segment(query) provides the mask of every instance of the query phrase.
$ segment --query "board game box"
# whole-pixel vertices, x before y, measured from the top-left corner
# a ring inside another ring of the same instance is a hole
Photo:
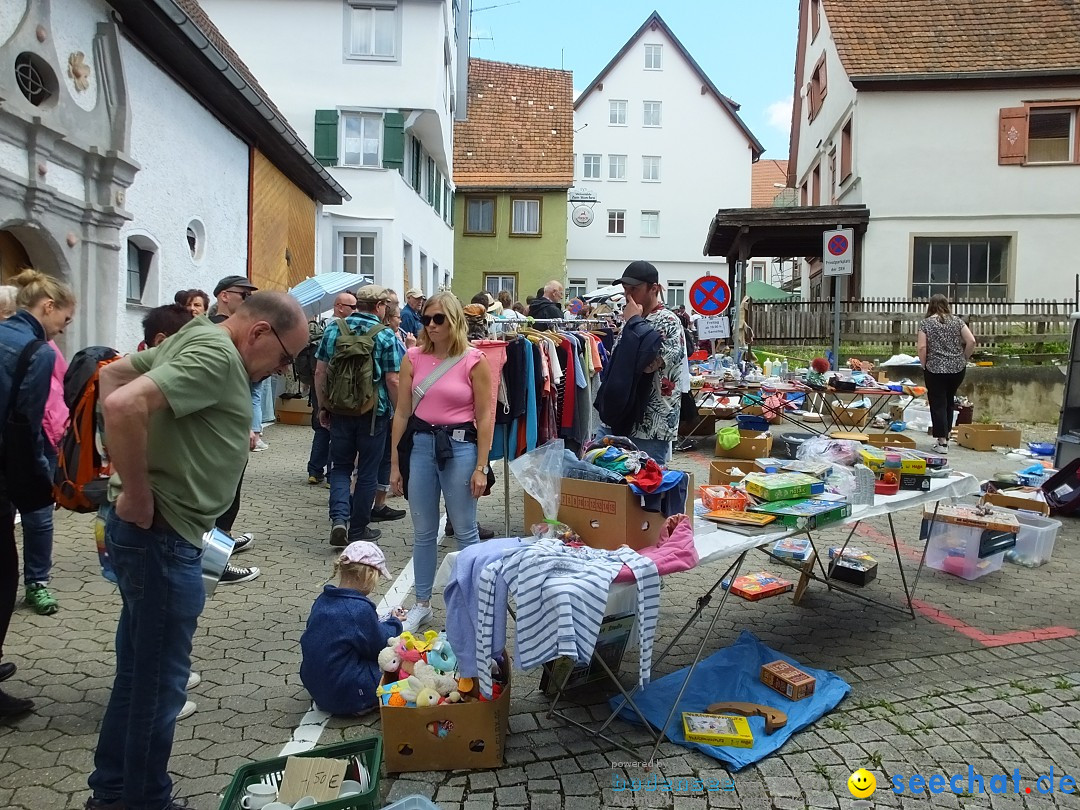
[[[751,507],[750,511],[773,515],[780,524],[791,528],[814,529],[850,517],[852,507],[847,503],[813,499],[785,500],[766,503]]]
[[[796,472],[774,473],[752,472],[745,477],[744,485],[748,493],[771,502],[775,501],[809,497],[824,492],[824,482],[811,476]]]
[[[684,738],[688,741],[704,743],[709,745],[749,748],[753,747],[753,735],[746,718],[741,716],[682,712]]]
[[[758,572],[753,574],[739,576],[732,585],[728,579],[722,580],[722,588],[729,589],[732,594],[750,601],[754,601],[788,592],[793,589],[793,583],[767,572]]]
[[[800,561],[805,561],[813,551],[813,547],[809,539],[791,537],[778,540],[771,551],[775,556]]]

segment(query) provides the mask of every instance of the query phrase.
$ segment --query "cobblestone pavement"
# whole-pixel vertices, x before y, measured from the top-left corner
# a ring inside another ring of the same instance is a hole
[[[852,770],[865,765],[878,779],[876,806],[905,807],[930,801],[926,795],[899,797],[889,789],[889,777],[942,774],[985,774],[1021,772],[1021,789],[1034,786],[1038,774],[1080,775],[1080,578],[1078,524],[1066,518],[1050,564],[1035,570],[1014,566],[970,583],[927,569],[919,583],[920,615],[916,622],[895,611],[844,599],[814,583],[798,608],[786,596],[751,604],[733,599],[706,643],[706,654],[730,643],[743,628],[807,664],[838,672],[854,689],[837,710],[795,736],[778,754],[732,776],[735,792],[615,792],[611,778],[645,778],[642,767],[617,765],[634,758],[592,737],[549,721],[535,671],[515,678],[505,767],[496,771],[407,774],[382,780],[385,801],[420,793],[449,809],[518,808],[592,810],[598,806],[796,808],[854,806],[845,784]],[[329,573],[333,552],[327,543],[326,490],[306,485],[307,427],[273,426],[266,433],[271,449],[251,457],[237,529],[258,534],[256,548],[238,561],[264,570],[258,581],[219,589],[207,605],[196,637],[194,656],[203,681],[192,693],[199,711],[178,725],[172,764],[178,792],[199,810],[215,810],[232,773],[245,762],[277,756],[311,704],[298,678],[299,639],[309,607]],[[37,701],[37,713],[0,726],[0,808],[39,810],[82,807],[97,731],[110,686],[118,595],[98,574],[89,516],[59,514],[53,587],[62,605],[55,617],[39,617],[20,605],[9,633],[7,657],[21,669],[4,688]],[[714,582],[721,569],[711,567],[666,578],[657,650],[676,632],[699,596]],[[985,795],[943,793],[932,798],[934,806],[984,808],[1077,806],[1055,783],[1054,794]],[[727,778],[715,760],[665,742],[653,771],[660,777]],[[895,558],[882,546],[888,523],[878,520],[857,539],[880,559],[881,573],[867,591],[899,605]],[[409,518],[381,526],[390,567],[397,573],[408,560],[411,534]],[[982,475],[1022,466],[993,454],[954,450],[954,466]],[[321,735],[322,744],[378,732],[377,716],[361,720],[332,719]],[[688,664],[708,624],[704,618],[653,672],[658,676]],[[918,515],[911,510],[895,517],[905,556],[915,554]],[[502,465],[495,495],[482,501],[482,524],[502,526]],[[675,464],[706,480],[711,451],[677,454]],[[642,732],[618,723],[614,729],[630,742],[643,740]],[[513,524],[521,514],[519,489],[511,485]],[[824,544],[839,535],[835,529],[818,537]],[[600,715],[595,706],[580,709],[583,716]],[[768,566],[760,556],[751,570]]]

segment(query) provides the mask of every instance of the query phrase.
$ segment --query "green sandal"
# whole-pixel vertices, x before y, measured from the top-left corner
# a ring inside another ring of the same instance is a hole
[[[25,601],[38,615],[51,615],[57,612],[59,608],[57,600],[51,593],[45,584],[39,583],[27,585],[26,590]]]

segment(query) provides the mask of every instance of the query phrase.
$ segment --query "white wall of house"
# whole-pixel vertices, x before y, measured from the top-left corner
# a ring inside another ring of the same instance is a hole
[[[906,297],[923,292],[916,267],[928,265],[916,248],[925,238],[951,242],[956,248],[938,247],[944,260],[948,250],[966,251],[970,261],[979,242],[1004,240],[1006,249],[1000,265],[1005,296],[1010,300],[1072,297],[1077,269],[1072,246],[1080,229],[1080,188],[1076,165],[998,165],[999,110],[1051,99],[1080,99],[1080,86],[1051,88],[909,91],[856,91],[842,68],[823,14],[820,32],[806,48],[803,75],[807,83],[822,53],[826,54],[827,94],[815,121],[807,121],[808,102],[804,97],[795,182],[808,185],[808,197],[812,203],[814,167],[820,166],[821,204],[829,204],[834,182],[839,204],[867,204],[871,217],[863,246],[862,295]],[[829,156],[835,149],[837,174],[841,166],[843,128],[850,120],[852,136],[851,176],[845,180],[832,178]],[[982,280],[981,276],[951,281],[947,294],[963,297],[978,295],[980,287],[962,284]],[[1080,137],[1078,122],[1073,120],[1073,138]]]
[[[204,0],[202,5],[315,156],[315,110],[372,113],[402,112],[409,122],[405,133],[418,139],[444,179],[452,177],[452,126],[459,46],[452,0],[397,0],[389,13],[394,21],[386,27],[387,38],[368,41],[387,57],[354,58],[351,32],[361,30],[355,14],[368,14],[362,2],[343,0]],[[399,234],[407,234],[441,270],[453,268],[453,231],[446,218],[416,193],[396,170],[381,168],[382,143],[378,167],[336,166],[328,170],[349,192],[353,200],[325,210],[319,220],[320,272],[342,269],[344,261],[340,248],[342,233],[368,233],[376,235],[375,281],[403,292],[403,242]],[[421,280],[416,259],[412,283],[427,287],[432,280]],[[339,137],[344,138],[344,124],[339,122]]]
[[[667,286],[682,282],[686,288],[705,273],[724,274],[726,263],[701,255],[710,221],[718,208],[750,206],[752,151],[746,135],[711,93],[703,94],[701,78],[662,30],[646,31],[587,97],[580,100],[575,113],[575,187],[595,192],[594,222],[586,228],[568,224],[567,279],[584,280],[590,288],[604,280],[618,278],[628,262],[643,258],[656,264]],[[661,101],[660,126],[643,126],[646,101]],[[610,125],[610,101],[626,101],[626,125]],[[659,157],[659,182],[643,180],[644,156]],[[661,45],[661,70],[645,69],[646,45]],[[610,180],[610,155],[625,155],[625,180]],[[608,235],[609,211],[624,211],[624,235]],[[585,155],[600,155],[600,180],[585,177]],[[657,236],[643,235],[642,211],[658,213]]]
[[[141,321],[149,308],[171,302],[178,289],[200,288],[211,294],[216,281],[229,274],[246,274],[249,153],[247,146],[132,44],[124,39],[121,44],[131,110],[131,156],[141,167],[126,194],[125,206],[134,218],[122,227],[117,310],[116,349],[132,352],[142,338]],[[128,241],[154,253],[141,299],[128,300]],[[187,241],[187,229],[191,223],[201,234],[194,257]],[[183,160],[183,155],[199,155],[199,160]]]

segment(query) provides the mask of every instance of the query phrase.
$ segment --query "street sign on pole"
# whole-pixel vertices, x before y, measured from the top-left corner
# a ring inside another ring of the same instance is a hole
[[[705,276],[695,281],[690,288],[689,302],[693,310],[702,315],[708,317],[722,314],[730,305],[732,296],[727,282],[717,276]]]
[[[849,276],[853,274],[854,268],[854,230],[849,228],[843,228],[823,232],[823,276]]]

